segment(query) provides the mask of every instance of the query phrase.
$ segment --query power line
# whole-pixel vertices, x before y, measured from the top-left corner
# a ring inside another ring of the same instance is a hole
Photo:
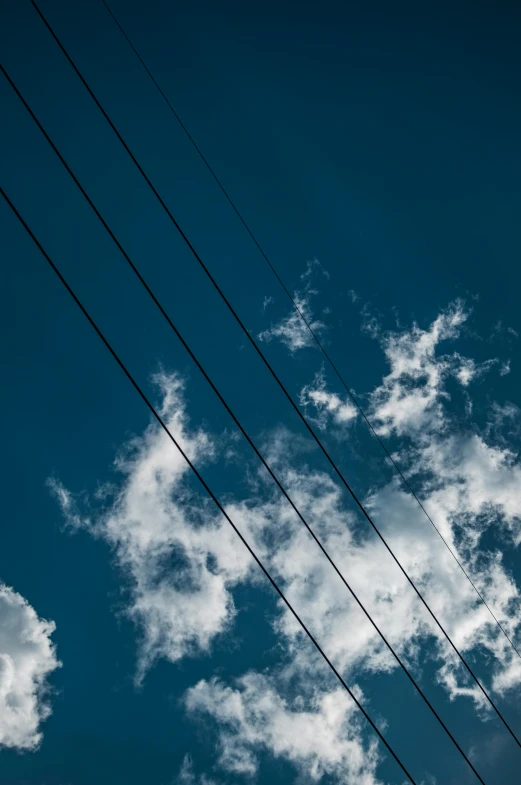
[[[284,594],[247,541],[236,526],[216,496],[181,447],[161,417],[111,345],[42,246],[34,234],[4,191],[0,188],[2,195],[67,291],[89,322],[112,356],[147,406],[153,416],[178,450],[205,490],[216,505],[287,607],[347,692],[411,783],[417,785],[415,781],[355,695],[341,676],[292,606]]]
[[[448,634],[374,522],[310,425],[258,345],[223,292],[162,198],[103,107],[34,0],[30,0],[36,11],[114,132],[136,167],[198,263],[237,322],[298,416],[354,501],[381,541],[449,644],[505,727],[521,749],[521,743],[516,735],[498,708]]]
[[[5,69],[0,65],[1,70],[22,103],[92,209],[136,276],[147,292],[203,376],[274,481],[279,489],[350,593],[353,598],[397,662],[474,773],[481,783],[486,785],[467,756],[393,647],[388,641],[329,554],[322,542],[308,523],[282,484],[208,374],[130,257],[58,149]]]
[[[480,600],[517,655],[521,658],[520,652],[478,588],[460,560],[429,514],[385,444],[378,434],[352,391],[349,387],[304,313],[296,300],[284,283],[277,270],[267,255],[195,140],[185,125],[127,34],[116,16],[105,0],[101,0],[117,26],[180,126],[191,143],[262,256],[268,265],[306,327],[351,400],[357,409],[373,435],[380,445],[406,488],[416,501],[474,590]]]

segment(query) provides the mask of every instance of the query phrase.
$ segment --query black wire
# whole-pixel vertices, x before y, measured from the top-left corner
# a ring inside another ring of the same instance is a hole
[[[105,118],[149,187],[214,287],[280,388],[348,492],[385,547],[416,594],[488,702],[520,748],[521,743],[514,732],[450,637],[409,575],[398,559],[333,460],[274,370],[258,345],[217,283],[190,241],[159,194],[83,76],[34,0],[29,0]]]
[[[90,206],[133,271],[189,355],[257,456],[312,537],[384,643],[465,760],[481,783],[486,784],[422,690],[397,653],[381,631],[329,554],[322,542],[310,526],[282,484],[208,374],[152,290],[101,214],[56,146],[4,68],[0,65],[1,70],[22,103]]]
[[[488,604],[486,600],[445,538],[428,513],[385,444],[376,431],[352,391],[344,380],[332,359],[295,299],[286,286],[273,264],[268,257],[208,161],[169,100],[163,91],[106,1],[100,0],[103,4],[133,51],[173,115],[205,165],[216,183],[271,270],[287,296],[350,398],[369,428],[372,434],[377,440],[407,489],[416,501],[482,602],[497,625],[510,644],[515,653],[521,658],[521,654],[508,634]]]
[[[415,781],[391,747],[342,677],[298,615],[277,584],[229,516],[220,502],[176,440],[163,420],[111,345],[42,246],[2,188],[0,192],[61,282],[89,322],[159,424],[169,437],[201,484],[231,526],[255,561],[285,604],[348,693],[385,746],[413,785],[417,785]]]

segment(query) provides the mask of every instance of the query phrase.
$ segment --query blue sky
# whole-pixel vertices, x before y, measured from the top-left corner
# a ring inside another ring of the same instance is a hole
[[[112,6],[291,290],[297,293],[332,355],[429,510],[513,636],[518,634],[521,574],[519,464],[519,202],[521,117],[517,97],[519,15],[505,8],[370,6],[269,4],[263,6],[119,2]],[[0,531],[0,785],[180,784],[311,781],[401,785],[403,776],[294,630],[270,590],[152,424],[149,414],[5,204],[0,209],[4,277],[0,293],[4,376],[2,403],[4,523]],[[477,699],[428,625],[417,603],[370,532],[120,146],[28,1],[4,4],[0,34],[3,64],[240,419],[273,464],[482,774],[488,785],[517,783],[521,751]],[[183,439],[234,519],[249,536],[350,683],[354,685],[419,784],[476,782],[402,674],[390,662],[275,491],[227,415],[139,284],[6,81],[2,78],[2,185],[129,367]],[[415,577],[519,736],[519,660],[494,628],[428,523],[395,482],[381,452],[292,314],[291,305],[100,3],[48,1],[41,7],[197,249],[359,495]]]

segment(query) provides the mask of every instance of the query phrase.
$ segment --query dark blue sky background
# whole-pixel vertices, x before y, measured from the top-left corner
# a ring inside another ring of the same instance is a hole
[[[360,331],[360,316],[347,295],[354,288],[392,327],[395,309],[406,324],[416,317],[424,326],[455,296],[480,295],[472,328],[487,340],[498,320],[519,331],[520,254],[521,108],[519,92],[521,15],[508,4],[424,4],[112,2],[113,8],[288,285],[297,286],[307,260],[317,256],[332,277],[316,301],[331,308],[329,346],[351,387],[369,391],[386,372],[379,347]],[[245,589],[234,642],[217,643],[213,657],[155,666],[141,690],[135,689],[136,631],[115,609],[122,608],[121,579],[104,544],[83,534],[67,535],[44,481],[53,473],[77,491],[110,477],[110,464],[123,439],[147,426],[149,415],[4,203],[0,206],[2,271],[0,302],[3,379],[0,402],[4,510],[0,539],[0,578],[25,596],[41,616],[57,621],[55,638],[63,668],[52,676],[54,714],[44,725],[44,743],[37,753],[0,752],[0,785],[168,784],[174,780],[184,755],[191,752],[200,770],[213,766],[213,748],[203,732],[186,720],[177,702],[186,687],[215,673],[235,674],[271,661],[275,642],[267,614],[272,604],[268,591]],[[0,28],[1,61],[248,429],[257,434],[280,422],[299,431],[296,419],[115,138],[28,1],[3,1]],[[249,328],[257,332],[288,310],[285,296],[99,1],[41,0],[45,14]],[[1,78],[1,184],[143,385],[160,363],[188,374],[191,417],[217,431],[231,425],[5,80]],[[366,685],[376,712],[386,716],[398,706],[401,720],[390,727],[388,735],[418,776],[431,769],[442,784],[472,782],[399,673],[393,680]],[[497,731],[495,722],[479,723],[468,703],[450,705],[439,688],[428,686],[466,745],[486,743]],[[293,393],[310,380],[322,361],[316,352],[299,353],[290,364],[285,349],[270,343],[265,350]],[[492,353],[513,357],[511,375],[493,380],[482,395],[520,403],[518,347],[498,339]],[[509,743],[485,767],[490,785],[518,783],[520,752]],[[372,483],[372,475],[333,443],[336,456],[362,492]],[[286,764],[265,761],[259,779],[282,782],[295,775]],[[220,493],[240,487],[241,478],[210,467],[207,473]],[[360,446],[374,453],[376,472],[387,471],[374,445],[360,429]],[[483,359],[492,355],[489,341],[473,340],[472,356]],[[511,702],[504,711],[521,732],[521,711]],[[387,763],[381,775],[400,783],[398,771]],[[275,298],[267,316],[261,309],[265,295]]]

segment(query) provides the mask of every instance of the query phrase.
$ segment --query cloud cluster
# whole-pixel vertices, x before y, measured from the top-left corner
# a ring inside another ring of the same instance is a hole
[[[142,630],[140,677],[158,656],[172,661],[210,651],[214,639],[231,628],[235,614],[234,587],[261,580],[258,572],[228,524],[190,483],[186,464],[161,429],[155,423],[125,448],[115,464],[123,479],[101,509],[86,517],[77,510],[72,494],[56,482],[53,487],[68,521],[108,540],[132,592],[128,611]],[[391,370],[369,395],[369,414],[379,433],[401,438],[400,458],[415,481],[425,507],[512,637],[519,633],[521,604],[518,589],[499,552],[483,547],[483,532],[492,527],[515,547],[521,540],[520,466],[507,444],[487,442],[487,433],[454,426],[450,414],[448,380],[468,391],[473,380],[499,364],[494,360],[479,364],[457,352],[440,353],[440,345],[457,339],[469,313],[460,301],[443,311],[426,330],[415,325],[386,335],[375,330]],[[246,674],[230,685],[214,680],[200,682],[186,693],[185,704],[190,715],[211,717],[218,727],[219,765],[233,774],[254,774],[262,751],[286,760],[316,780],[328,775],[347,783],[377,784],[378,752],[360,726],[352,702],[324,672],[311,645],[283,604],[273,601],[272,625],[279,635],[282,663],[277,670]],[[429,658],[450,699],[470,698],[484,709],[480,693],[470,682],[406,580],[369,527],[363,528],[337,482],[314,466],[293,435],[279,428],[268,438],[265,453],[296,504],[389,641],[414,670]],[[392,673],[398,666],[291,508],[260,469],[246,498],[229,498],[226,510],[256,550],[335,665],[353,685],[360,676]],[[491,661],[487,687],[501,694],[520,685],[521,669],[510,647],[415,501],[394,480],[372,490],[365,502],[389,543],[461,651],[486,653]],[[196,465],[221,458],[220,439],[190,426],[182,381],[177,375],[160,374],[156,380],[161,389],[163,417]],[[301,402],[321,428],[347,426],[356,416],[350,404],[329,388],[323,371],[302,391]],[[293,352],[302,345],[287,321],[276,336]]]
[[[505,445],[487,443],[488,428],[481,435],[476,429],[457,424],[452,417],[447,383],[450,378],[466,389],[471,382],[494,367],[504,368],[495,358],[480,364],[458,353],[440,353],[440,344],[456,340],[469,314],[463,303],[458,300],[440,314],[426,330],[415,324],[410,328],[384,334],[375,330],[391,370],[369,397],[368,415],[377,432],[384,437],[393,434],[401,438],[399,458],[426,509],[449,546],[466,568],[512,638],[519,632],[520,596],[512,575],[506,570],[500,550],[487,550],[482,547],[483,535],[490,527],[508,548],[507,537],[515,546],[521,542],[521,468],[516,455]],[[436,613],[461,651],[466,652],[477,647],[494,655],[491,687],[501,693],[519,683],[518,659],[444,545],[413,498],[394,481],[373,490],[365,503],[399,559],[422,589]],[[462,674],[456,678],[457,665],[450,658],[438,674],[451,696],[470,695],[480,702],[479,692],[461,683]],[[493,407],[496,424],[505,417],[511,423],[519,416],[516,407]],[[316,407],[323,428],[336,423],[334,414],[319,402]],[[324,400],[334,400],[335,393],[328,390],[323,373],[316,386]],[[309,388],[304,388],[303,394],[310,401]],[[392,607],[400,607],[395,596]]]
[[[34,610],[22,596],[6,585],[0,583],[0,745],[23,750],[34,750],[40,742],[42,735],[39,729],[40,723],[50,715],[50,708],[46,692],[46,680],[49,674],[59,666],[51,636],[55,628],[54,623],[40,619]]]
[[[232,688],[216,680],[202,681],[187,691],[184,703],[191,714],[208,715],[219,724],[219,763],[227,771],[238,774],[252,775],[257,772],[260,754],[264,752],[291,762],[302,775],[316,782],[326,774],[347,785],[380,785],[375,773],[379,759],[375,742],[368,744],[363,742],[360,721],[355,705],[341,688],[312,692],[304,697],[300,694],[292,699],[282,696],[283,688],[276,677],[250,672],[238,679]]]

